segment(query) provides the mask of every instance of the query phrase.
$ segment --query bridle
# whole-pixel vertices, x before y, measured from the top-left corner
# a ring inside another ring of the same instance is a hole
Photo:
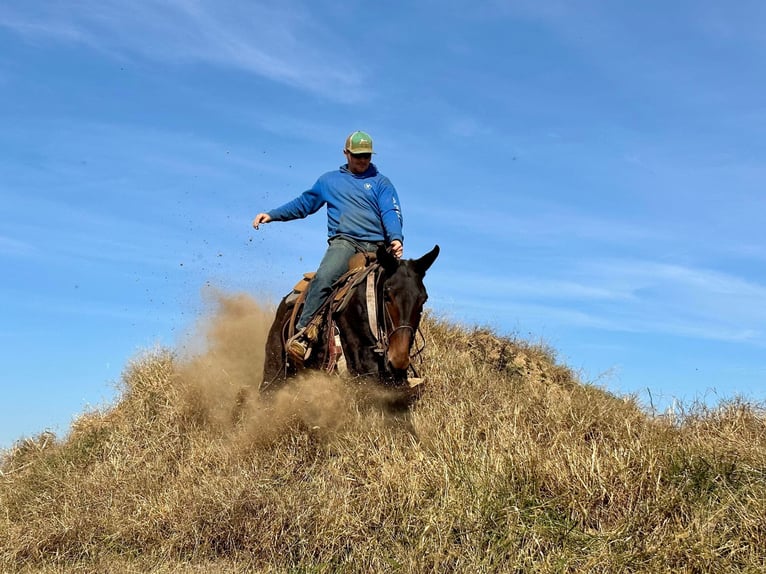
[[[415,328],[407,321],[397,326],[394,325],[394,320],[385,301],[385,297],[379,297],[380,301],[377,312],[379,316],[382,316],[382,321],[378,322],[379,328],[377,337],[376,352],[380,353],[385,357],[388,351],[391,338],[400,330],[409,329],[411,336],[410,349],[408,350],[409,356],[409,362],[408,369],[411,369],[415,377],[419,376],[413,364],[413,360],[419,356],[425,348],[425,338],[419,328]],[[375,292],[379,294],[383,292],[382,285],[385,275],[383,272],[378,272],[376,279],[378,285]],[[420,336],[422,345],[418,348],[416,344],[418,333]],[[413,347],[416,349],[412,352]]]

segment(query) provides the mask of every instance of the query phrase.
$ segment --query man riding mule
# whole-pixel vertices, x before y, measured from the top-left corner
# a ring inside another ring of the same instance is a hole
[[[306,289],[305,284],[312,274],[307,274],[280,303],[267,338],[262,390],[273,390],[303,367],[342,373],[377,381],[396,390],[398,397],[406,402],[418,395],[420,379],[411,362],[411,355],[428,295],[422,279],[439,254],[438,245],[418,259],[397,260],[383,245],[376,252],[355,256],[349,264],[350,270],[335,283],[332,296],[321,306],[311,325],[316,325],[316,342],[314,350],[303,363],[293,360],[286,352],[286,345],[294,331],[294,320],[300,309]],[[415,378],[408,377],[410,370]]]
[[[372,138],[365,132],[355,131],[346,138],[343,152],[348,162],[336,170],[323,174],[310,189],[291,201],[277,208],[257,215],[252,222],[256,230],[260,224],[276,221],[288,221],[307,217],[326,205],[328,225],[328,248],[306,292],[302,309],[295,325],[295,333],[286,344],[286,352],[300,366],[309,356],[318,335],[319,323],[316,315],[327,299],[335,283],[348,269],[348,261],[355,253],[376,252],[379,246],[386,246],[392,256],[399,260],[403,253],[402,213],[396,190],[388,178],[381,174],[371,160],[373,149]]]

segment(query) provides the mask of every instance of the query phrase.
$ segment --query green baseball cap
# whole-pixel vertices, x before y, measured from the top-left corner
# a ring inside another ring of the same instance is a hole
[[[361,153],[375,153],[373,150],[373,142],[370,135],[362,131],[355,131],[346,138],[345,147],[344,149],[349,152],[354,154]]]

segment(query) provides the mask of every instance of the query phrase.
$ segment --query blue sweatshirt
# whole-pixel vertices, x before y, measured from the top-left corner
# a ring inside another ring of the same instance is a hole
[[[385,241],[387,244],[396,239],[403,242],[402,225],[403,221],[397,193],[393,185],[387,177],[379,173],[373,163],[363,174],[352,174],[344,164],[339,170],[324,173],[311,188],[293,200],[267,213],[273,221],[286,221],[303,218],[318,211],[322,206],[327,205],[328,228],[328,236],[345,235],[357,240],[373,242]]]

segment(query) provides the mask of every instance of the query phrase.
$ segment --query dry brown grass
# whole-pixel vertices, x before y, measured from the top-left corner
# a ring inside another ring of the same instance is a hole
[[[218,311],[204,326],[206,342],[198,354],[160,351],[138,358],[124,371],[122,395],[116,405],[82,415],[63,441],[48,434],[20,441],[0,464],[0,570],[26,572],[532,572],[758,572],[766,570],[766,425],[761,406],[732,401],[711,410],[697,407],[673,419],[646,415],[632,398],[620,398],[581,382],[543,346],[501,337],[487,329],[467,328],[429,317],[423,325],[427,346],[420,369],[429,381],[409,420],[388,417],[360,387],[322,376],[306,377],[265,404],[254,391],[260,380],[263,343],[272,311],[244,296],[222,297]]]

